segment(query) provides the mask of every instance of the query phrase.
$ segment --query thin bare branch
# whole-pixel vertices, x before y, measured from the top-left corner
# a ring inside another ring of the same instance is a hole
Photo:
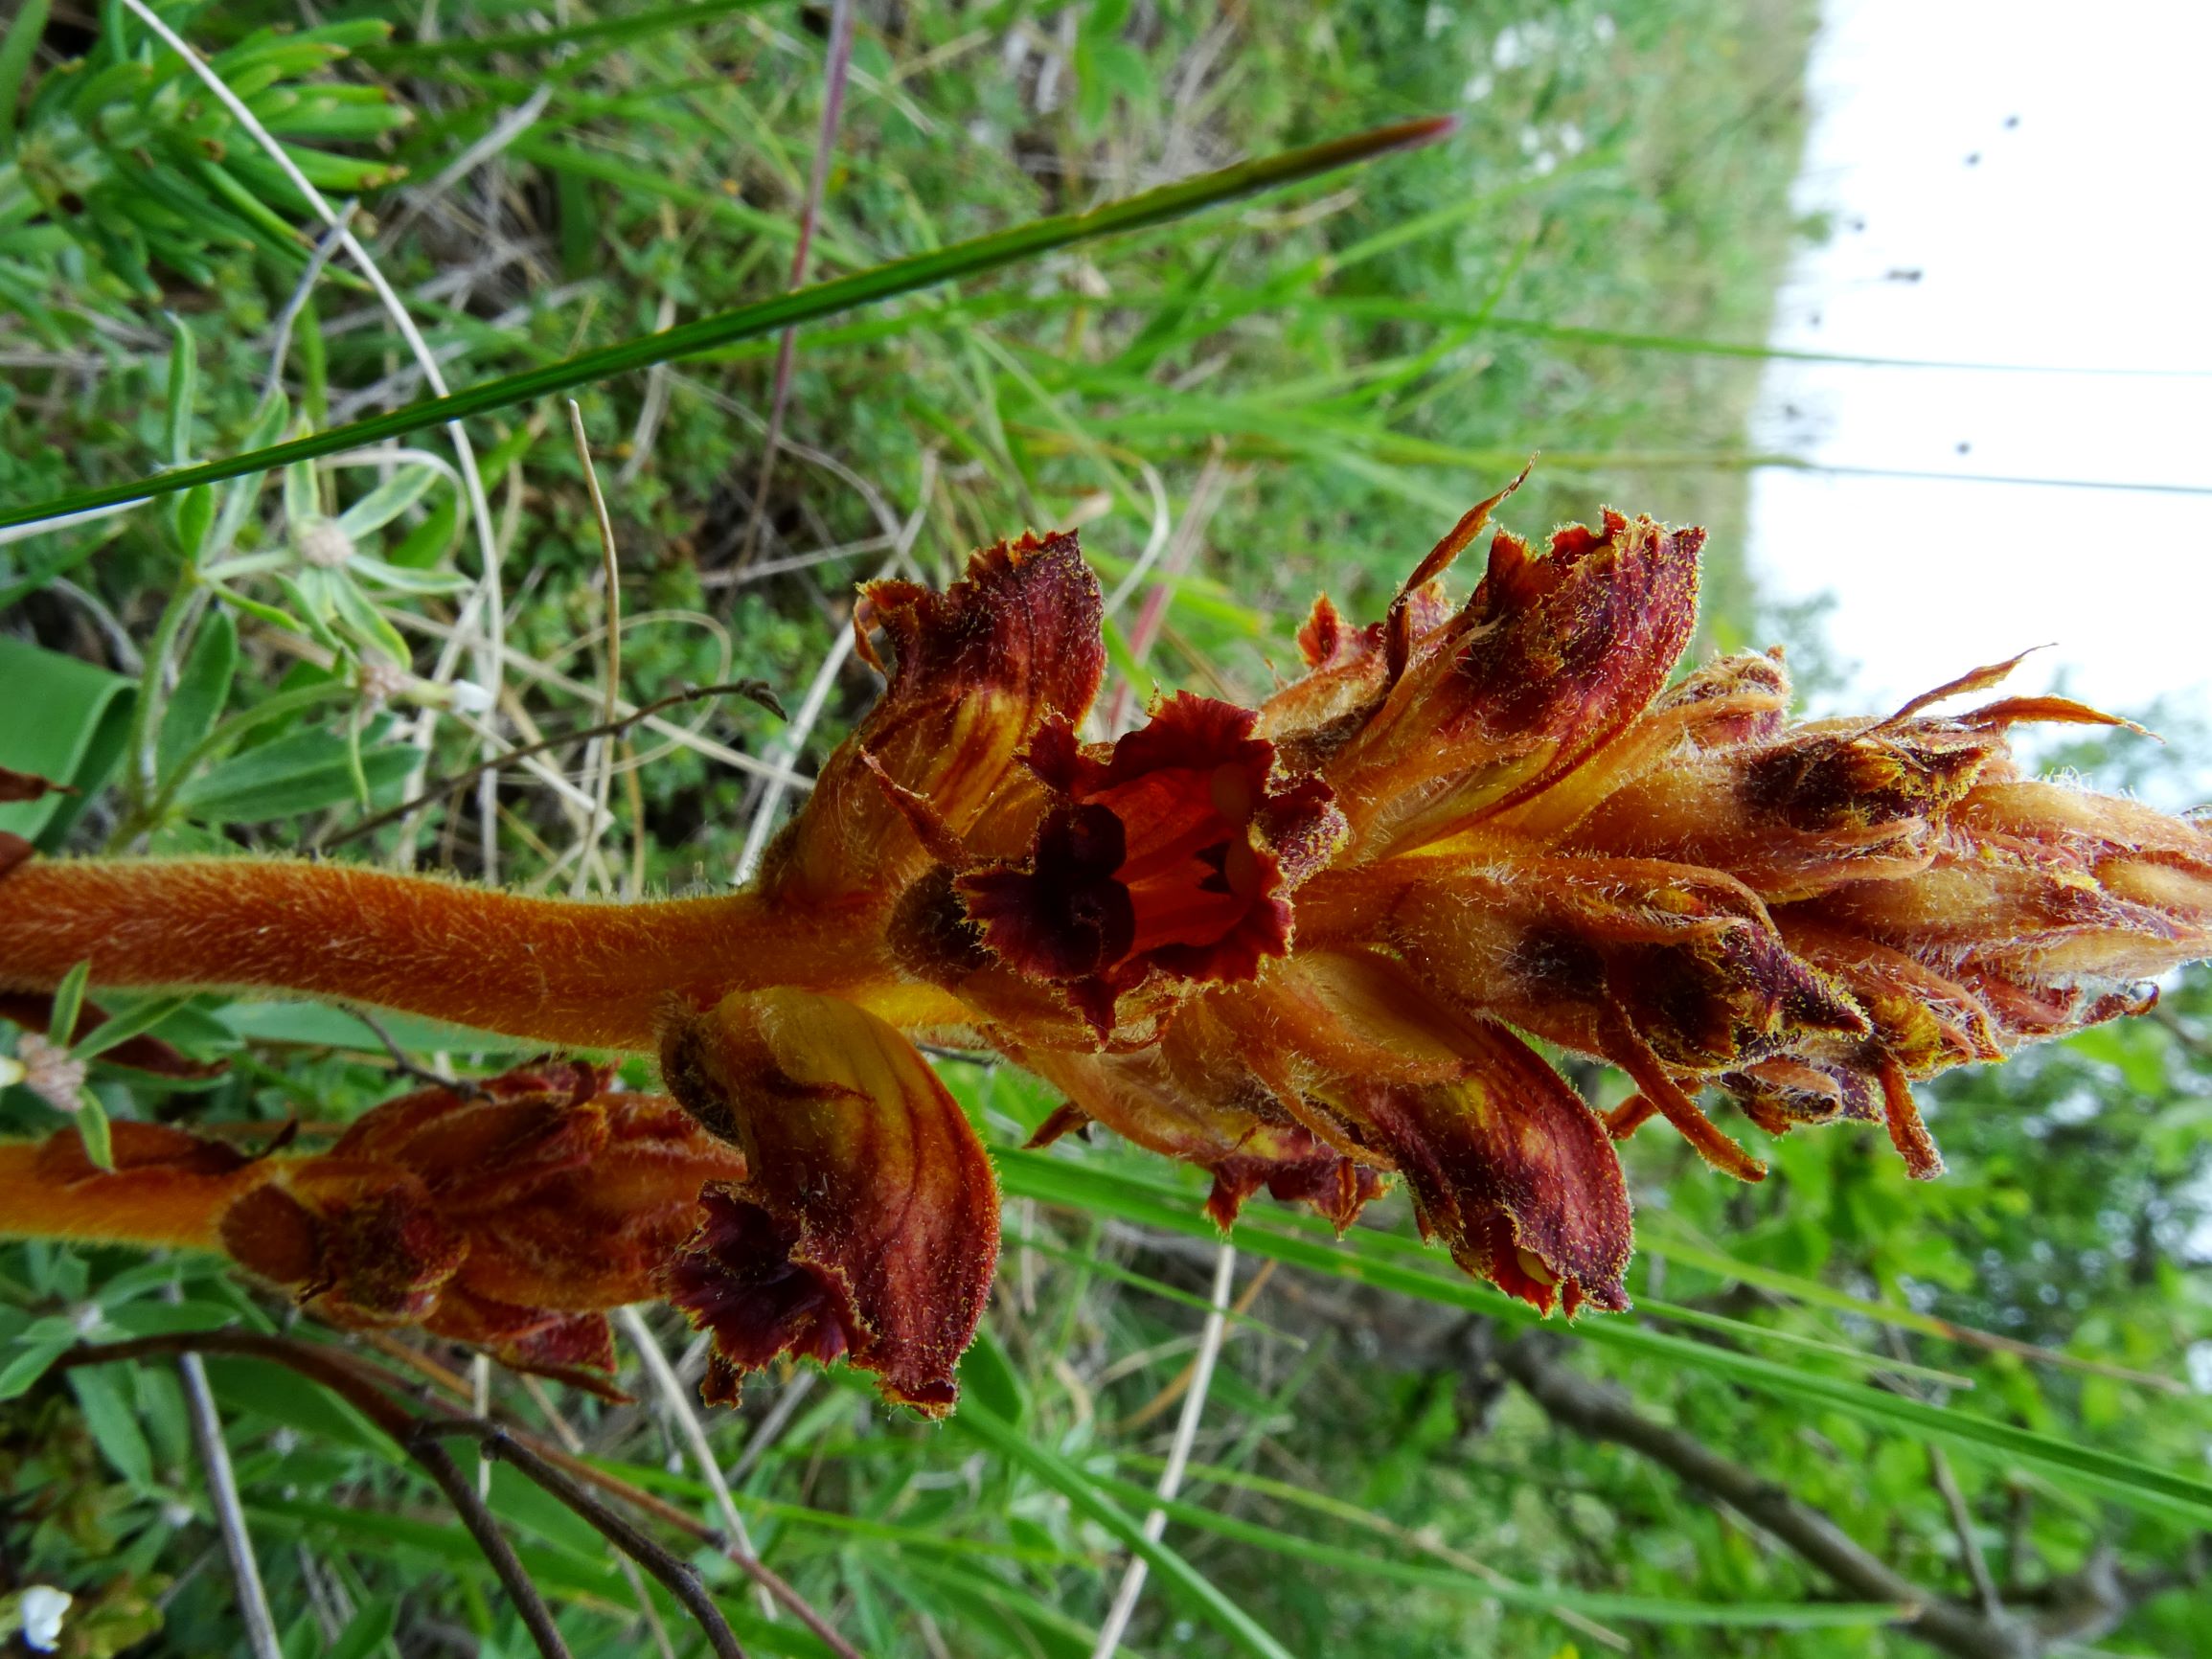
[[[603,722],[563,732],[492,756],[431,783],[420,794],[356,823],[323,843],[323,851],[331,851],[421,808],[442,797],[466,788],[484,773],[579,741],[617,734],[637,723],[650,723],[658,713],[684,703],[726,695],[741,695],[782,717],[785,712],[771,690],[763,681],[743,680],[700,687],[686,687]]]
[[[214,1398],[201,1357],[195,1352],[185,1352],[177,1360],[188,1403],[193,1434],[204,1469],[226,1557],[232,1568],[239,1610],[253,1659],[282,1659],[282,1649],[259,1570]]]
[[[73,1349],[56,1358],[56,1369],[195,1352],[240,1353],[281,1364],[340,1396],[403,1447],[419,1420],[385,1393],[413,1393],[411,1384],[362,1356],[329,1345],[246,1331],[222,1330],[167,1333]],[[759,1583],[839,1659],[863,1658],[785,1579],[723,1534],[665,1499],[510,1423],[504,1426],[511,1437],[576,1479],[618,1498],[674,1530],[717,1549]],[[409,1363],[459,1405],[469,1399],[467,1380],[423,1356],[410,1357],[397,1345],[384,1351]]]
[[[1730,1461],[1680,1429],[1648,1419],[1620,1391],[1578,1374],[1561,1355],[1561,1340],[1536,1331],[1499,1348],[1494,1362],[1561,1426],[1640,1452],[1706,1496],[1726,1506],[1856,1596],[1897,1604],[1899,1626],[1957,1659],[2032,1659],[2096,1639],[2116,1625],[2132,1604],[2167,1586],[2163,1580],[2130,1582],[2094,1556],[2089,1565],[2040,1587],[2035,1615],[1984,1608],[1929,1591],[1900,1573],[1848,1534],[1834,1519],[1753,1470]]]
[[[748,1557],[759,1558],[689,1394],[660,1345],[635,1307],[627,1306],[618,1310],[616,1318],[638,1353],[665,1407],[676,1424],[704,1481],[710,1486],[730,1538]],[[764,1584],[755,1584],[764,1615],[773,1621],[776,1616],[774,1602]]]
[[[541,1597],[483,1502],[445,1450],[431,1435],[413,1432],[401,1443],[451,1503],[504,1586],[544,1659],[570,1659],[569,1650]]]
[[[636,1561],[627,1554],[617,1557],[617,1563],[637,1601],[640,1613],[661,1659],[677,1659],[670,1636],[645,1586]],[[520,1375],[521,1384],[559,1441],[563,1450],[572,1457],[580,1457],[586,1448],[581,1437],[536,1377],[526,1373]],[[490,1417],[488,1411],[478,1415]]]
[[[500,1424],[483,1420],[424,1422],[416,1432],[419,1441],[460,1433],[476,1437],[487,1457],[507,1462],[580,1515],[646,1571],[651,1573],[699,1623],[718,1659],[743,1659],[743,1650],[696,1571],[600,1500],[557,1466],[531,1450]]]
[[[1166,1464],[1157,1482],[1156,1494],[1163,1501],[1173,1499],[1180,1488],[1223,1339],[1234,1284],[1236,1252],[1225,1239],[1218,1246],[1210,1306],[1192,1368],[1191,1379]],[[1149,1574],[1149,1561],[1141,1555],[1132,1557],[1094,1646],[1092,1659],[1112,1659],[1136,1607]],[[1142,1527],[1145,1538],[1155,1543],[1163,1534],[1167,1518],[1164,1510],[1154,1509],[1147,1512]]]
[[[570,428],[592,505],[601,545],[606,620],[604,631],[604,724],[615,724],[620,700],[621,650],[621,611],[618,552],[612,524],[594,466],[580,404],[572,398],[566,400]],[[595,840],[608,824],[614,745],[610,735],[593,739],[590,762],[594,779],[592,818],[585,833]],[[579,858],[571,895],[582,896],[590,870],[585,860]]]

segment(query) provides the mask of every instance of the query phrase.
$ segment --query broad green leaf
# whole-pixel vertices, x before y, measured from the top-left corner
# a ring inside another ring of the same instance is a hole
[[[109,1051],[170,1018],[188,1005],[188,996],[148,998],[123,1011],[113,1015],[73,1046],[73,1053],[80,1058],[90,1058]]]
[[[403,1465],[406,1455],[351,1405],[285,1367],[266,1360],[232,1354],[208,1354],[204,1362],[214,1396],[230,1412],[249,1412],[268,1422],[372,1453],[388,1464]]]
[[[65,1375],[82,1412],[87,1429],[110,1466],[135,1487],[146,1490],[153,1485],[152,1455],[125,1394],[130,1368],[80,1366]]]
[[[416,466],[401,468],[342,512],[336,520],[338,529],[354,541],[380,529],[421,499],[439,479],[441,474],[431,466]]]
[[[222,714],[231,692],[238,658],[236,625],[225,610],[212,608],[194,641],[167,706],[163,711],[156,751],[160,778],[168,784],[181,761],[206,736]]]
[[[410,568],[388,562],[364,554],[357,554],[349,561],[349,570],[355,576],[400,592],[421,595],[451,595],[464,591],[472,585],[470,579],[457,572]]]
[[[227,759],[189,781],[176,796],[178,808],[189,817],[211,823],[248,823],[291,816],[349,802],[354,797],[353,774],[345,739],[330,732],[314,730],[291,734]],[[421,751],[405,746],[383,746],[362,756],[363,770],[373,792],[400,784],[421,759]]]
[[[395,1629],[399,1608],[396,1601],[384,1600],[372,1602],[361,1608],[328,1650],[329,1659],[367,1659],[389,1641]]]
[[[1405,1562],[1366,1555],[1249,1521],[1233,1518],[1178,1499],[1160,1499],[1147,1489],[1112,1476],[1101,1476],[1098,1487],[1129,1504],[1161,1510],[1174,1521],[1288,1557],[1331,1567],[1343,1572],[1539,1611],[1562,1608],[1603,1619],[1685,1625],[1786,1628],[1834,1628],[1895,1623],[1910,1610],[1893,1603],[1701,1602],[1589,1592],[1568,1587],[1501,1582],[1447,1566]]]
[[[0,147],[11,148],[16,126],[16,112],[23,77],[36,54],[50,11],[51,0],[24,0],[0,40]]]
[[[54,852],[118,762],[127,739],[136,689],[131,682],[90,664],[0,635],[0,687],[6,688],[7,719],[0,721],[0,765],[35,773],[77,787],[79,796],[49,795],[38,801],[0,805],[0,830],[23,836],[46,852]]]
[[[216,1010],[216,1017],[230,1032],[244,1041],[383,1052],[379,1038],[358,1017],[343,1010],[311,1003],[242,1001]],[[460,1054],[504,1054],[540,1047],[528,1041],[392,1011],[378,1015],[378,1022],[405,1051],[422,1053],[443,1050]]]
[[[379,612],[355,583],[350,571],[325,572],[336,620],[365,645],[394,663],[404,664],[410,660],[409,649],[394,625]]]
[[[1001,1418],[1018,1427],[1028,1417],[1028,1402],[1021,1379],[1004,1350],[988,1329],[980,1329],[958,1366],[962,1395],[976,1398]]]
[[[12,1353],[0,1367],[0,1401],[11,1399],[23,1394],[46,1373],[58,1356],[74,1344],[70,1336],[34,1341],[17,1340]]]
[[[95,1169],[110,1171],[114,1170],[111,1127],[105,1103],[94,1090],[88,1087],[80,1091],[79,1102],[75,1114],[76,1125],[88,1160]]]
[[[172,312],[167,316],[174,335],[169,366],[165,433],[169,461],[175,466],[184,466],[191,458],[197,375],[197,344],[184,320]]]
[[[53,994],[49,1011],[49,1034],[54,1043],[70,1046],[81,1011],[92,966],[88,959],[77,963],[64,974]]]

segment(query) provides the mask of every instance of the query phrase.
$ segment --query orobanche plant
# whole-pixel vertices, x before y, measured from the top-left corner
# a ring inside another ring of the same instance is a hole
[[[1210,1170],[1221,1226],[1261,1185],[1347,1226],[1393,1172],[1460,1265],[1543,1310],[1624,1309],[1631,1205],[1613,1144],[1661,1115],[1720,1170],[1756,1181],[1765,1166],[1698,1103],[1712,1087],[1765,1134],[1848,1118],[1882,1125],[1915,1177],[1943,1168],[1913,1102],[1915,1080],[2150,1006],[2154,975],[2212,952],[2212,835],[2136,803],[2020,776],[2007,736],[2021,721],[2116,722],[2057,696],[2000,696],[1950,715],[1936,707],[1991,689],[2011,665],[1974,670],[1883,717],[1793,723],[1778,655],[1726,656],[1671,679],[1692,636],[1702,534],[1609,512],[1536,549],[1500,532],[1471,595],[1455,603],[1444,580],[1503,495],[1463,517],[1367,627],[1320,600],[1298,637],[1308,670],[1256,708],[1177,693],[1112,743],[1083,737],[1105,667],[1100,585],[1066,534],[985,549],[947,591],[887,580],[863,588],[853,625],[886,687],[743,891],[641,904],[560,902],[333,863],[232,859],[16,859],[0,889],[0,990],[51,993],[86,963],[92,987],[297,992],[435,1016],[566,1049],[655,1053],[674,1102],[612,1094],[590,1064],[544,1064],[469,1096],[435,1089],[376,1109],[321,1156],[253,1159],[181,1131],[118,1124],[112,1172],[87,1162],[73,1132],[0,1150],[0,1230],[212,1246],[340,1323],[419,1323],[525,1366],[587,1376],[608,1360],[600,1310],[657,1288],[716,1339],[711,1398],[785,1352],[869,1368],[889,1398],[942,1414],[996,1265],[999,1202],[990,1157],[916,1043],[997,1052],[1067,1097],[1039,1140],[1092,1121]],[[1529,1044],[1532,1037],[1620,1066],[1638,1092],[1601,1116]]]

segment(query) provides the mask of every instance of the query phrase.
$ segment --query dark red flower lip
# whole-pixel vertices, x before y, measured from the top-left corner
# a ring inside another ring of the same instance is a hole
[[[1346,831],[1329,788],[1315,780],[1276,781],[1274,745],[1253,736],[1254,711],[1179,693],[1159,705],[1149,723],[1102,753],[1083,749],[1066,722],[1047,723],[1030,748],[1028,761],[1055,799],[1025,859],[969,872],[955,886],[987,945],[1021,972],[1065,986],[1101,1034],[1112,1029],[1114,1001],[1155,971],[1183,981],[1223,983],[1252,978],[1263,959],[1288,953],[1293,922],[1289,894],[1323,863]]]

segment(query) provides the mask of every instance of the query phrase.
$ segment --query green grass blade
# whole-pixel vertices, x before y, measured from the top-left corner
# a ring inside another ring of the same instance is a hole
[[[672,29],[679,29],[764,6],[769,0],[687,0],[684,4],[543,31],[520,31],[479,36],[454,36],[432,41],[416,41],[362,48],[354,56],[376,67],[400,67],[425,61],[485,57],[506,52],[540,52],[582,42],[627,41]]]
[[[41,41],[50,10],[50,0],[27,0],[0,39],[0,144],[11,144],[15,134],[17,107],[22,81]]]
[[[1392,150],[1426,144],[1451,130],[1448,117],[1407,122],[1228,168],[1082,213],[1049,217],[709,317],[263,449],[33,505],[0,510],[0,528],[142,499],[310,459],[508,406],[740,340],[773,332],[937,284],[980,274],[1076,243],[1161,224],[1239,197],[1284,187]]]
[[[1671,1375],[1692,1367],[1768,1395],[1839,1409],[1871,1423],[1997,1462],[2017,1461],[2049,1475],[2100,1492],[2131,1507],[2166,1514],[2199,1527],[2212,1525],[2212,1483],[2062,1438],[1717,1346],[1677,1337],[1617,1317],[1588,1316],[1572,1323],[1554,1322],[1564,1334],[1650,1359]],[[1538,1323],[1534,1310],[1472,1281],[1427,1271],[1400,1257],[1411,1242],[1358,1229],[1337,1241],[1282,1232],[1246,1218],[1233,1236],[1240,1250],[1520,1325]],[[995,1157],[1005,1192],[1205,1239],[1220,1236],[1193,1200],[1180,1200],[1161,1190],[1044,1154],[1000,1151]]]
[[[71,1047],[89,981],[91,965],[88,958],[73,966],[63,977],[53,995],[48,1016],[48,1034],[51,1041],[63,1048]]]
[[[152,1028],[187,1006],[191,999],[183,996],[150,998],[121,1013],[113,1015],[73,1046],[73,1054],[80,1058],[90,1058],[109,1051]]]
[[[1155,1574],[1243,1651],[1267,1659],[1292,1659],[1281,1644],[1175,1551],[1148,1537],[1137,1520],[1100,1489],[1099,1482],[987,1410],[971,1398],[963,1401],[951,1423],[1066,1498],[1069,1503],[1148,1561]]]
[[[1704,1602],[1597,1592],[1479,1578],[1456,1568],[1406,1562],[1363,1554],[1174,1499],[1161,1500],[1143,1487],[1113,1477],[1101,1477],[1099,1486],[1128,1502],[1161,1509],[1173,1521],[1287,1557],[1362,1576],[1540,1612],[1567,1609],[1592,1618],[1681,1625],[1785,1628],[1817,1628],[1889,1624],[1908,1615],[1910,1609],[1895,1603]]]

